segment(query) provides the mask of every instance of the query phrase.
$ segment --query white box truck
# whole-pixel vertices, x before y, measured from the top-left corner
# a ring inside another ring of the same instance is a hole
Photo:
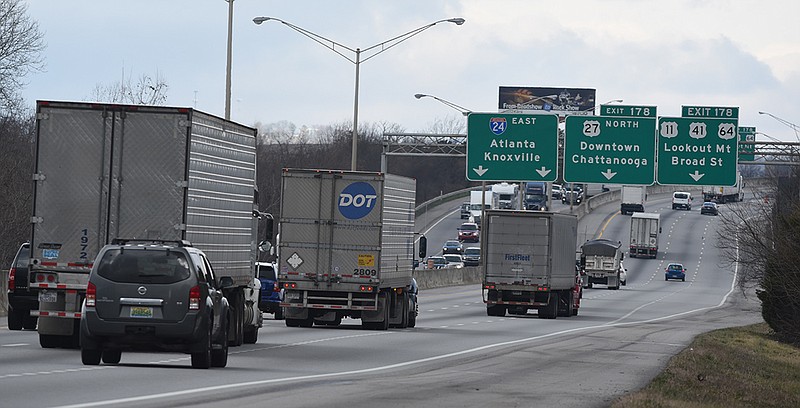
[[[506,210],[486,210],[481,248],[483,261],[483,298],[489,316],[503,316],[507,313],[524,316],[531,309],[538,310],[538,317],[554,319],[558,316],[572,316],[577,314],[580,305],[581,289],[575,263],[575,251],[577,235],[577,216],[549,212]]]
[[[310,327],[314,325],[339,325],[344,317],[359,319],[365,329],[385,330],[389,327],[414,327],[416,317],[416,308],[410,295],[414,255],[414,236],[416,180],[391,174],[334,170],[285,169],[282,174],[278,253],[279,280],[284,290],[283,306],[286,325],[290,327]]]
[[[490,189],[486,191],[470,191],[470,214],[469,221],[476,223],[480,228],[481,224],[482,209],[489,209],[493,207],[494,195]]]
[[[620,211],[622,215],[631,214],[635,212],[644,212],[645,208],[644,206],[646,199],[646,186],[639,186],[623,185],[621,189],[621,207]]]
[[[37,109],[30,270],[31,288],[38,291],[39,308],[30,314],[39,317],[38,330],[41,347],[77,347],[82,306],[92,265],[100,249],[115,239],[178,241],[185,240],[206,253],[212,263],[217,279],[228,276],[235,282],[225,293],[234,312],[231,317],[230,344],[255,343],[262,321],[258,306],[259,284],[254,271],[257,252],[257,215],[255,129],[188,108],[138,106],[69,102],[37,101]]]
[[[519,186],[516,184],[510,184],[506,182],[491,185],[491,190],[495,199],[496,206],[493,208],[502,209],[517,209]]]
[[[704,201],[711,201],[722,204],[730,202],[735,202],[742,201],[744,197],[743,189],[744,185],[742,176],[737,170],[737,180],[735,186],[703,186],[702,191]]]
[[[630,247],[629,256],[633,258],[641,256],[645,257],[656,258],[658,251],[658,243],[661,230],[660,223],[660,215],[656,213],[634,213],[631,218],[630,231]]]

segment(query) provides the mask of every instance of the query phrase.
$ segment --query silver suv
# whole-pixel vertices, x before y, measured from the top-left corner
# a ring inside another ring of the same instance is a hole
[[[90,274],[81,320],[80,341],[82,362],[86,365],[97,365],[102,361],[108,364],[119,364],[122,351],[177,351],[191,354],[191,365],[196,368],[223,367],[227,365],[230,309],[221,289],[234,285],[231,277],[223,277],[218,284],[213,270],[204,253],[187,242],[115,240],[112,244],[104,246],[98,254]]]

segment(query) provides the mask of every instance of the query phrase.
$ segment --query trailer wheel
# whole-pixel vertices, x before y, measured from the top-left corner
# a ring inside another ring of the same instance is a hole
[[[568,317],[573,315],[574,305],[574,300],[572,291],[570,290],[566,296],[559,296],[559,305],[558,316],[563,317]]]
[[[418,306],[416,301],[411,300],[409,296],[409,308],[408,315],[409,313],[408,320],[408,327],[411,328],[415,327],[416,323],[417,314],[417,310]]]
[[[113,364],[115,365],[119,363],[121,359],[121,350],[102,350],[102,359],[103,363],[109,364]],[[83,349],[82,354],[83,356]]]
[[[558,292],[551,292],[550,295],[547,306],[538,309],[538,317],[541,318],[554,319],[558,316],[559,296]]]
[[[487,315],[490,316],[500,317],[504,317],[506,313],[506,309],[504,306],[500,305],[487,305]]]
[[[284,320],[287,327],[299,327],[302,320],[300,319],[294,319],[288,318]]]
[[[102,351],[98,349],[81,349],[81,360],[84,365],[99,365],[101,360]]]
[[[41,348],[56,348],[62,345],[62,336],[56,335],[51,335],[39,334],[39,340]]]
[[[228,340],[229,346],[242,346],[244,339],[244,294],[242,290],[236,289],[231,293],[229,298],[230,302],[230,307],[233,311],[232,316],[231,329],[228,335]]]

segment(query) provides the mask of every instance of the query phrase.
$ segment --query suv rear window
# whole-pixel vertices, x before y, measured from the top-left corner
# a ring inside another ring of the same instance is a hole
[[[187,279],[191,276],[188,262],[183,253],[161,249],[149,249],[145,250],[133,249],[110,249],[104,253],[97,270],[98,275],[115,282],[124,283],[139,283],[166,284],[178,282]]]
[[[674,196],[674,198],[681,199],[686,199],[688,198],[688,194],[679,193],[675,193]]]

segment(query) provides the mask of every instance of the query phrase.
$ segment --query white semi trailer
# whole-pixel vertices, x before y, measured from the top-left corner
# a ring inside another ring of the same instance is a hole
[[[310,327],[314,325],[339,325],[344,317],[360,319],[363,327],[368,329],[385,330],[389,327],[414,327],[416,320],[416,306],[411,292],[414,255],[414,233],[416,180],[382,173],[305,169],[284,169],[282,176],[278,253],[279,280],[284,290],[284,315],[288,327]],[[424,256],[424,240],[421,240],[420,256]]]
[[[37,108],[30,270],[31,288],[38,291],[39,309],[30,312],[37,320],[41,347],[77,347],[82,306],[92,265],[99,250],[116,238],[173,241],[185,240],[204,251],[212,263],[217,278],[231,277],[235,284],[225,292],[233,311],[229,341],[231,345],[256,342],[261,316],[258,307],[259,285],[254,270],[257,253],[258,206],[255,182],[256,178],[255,129],[188,108],[38,101]]]

